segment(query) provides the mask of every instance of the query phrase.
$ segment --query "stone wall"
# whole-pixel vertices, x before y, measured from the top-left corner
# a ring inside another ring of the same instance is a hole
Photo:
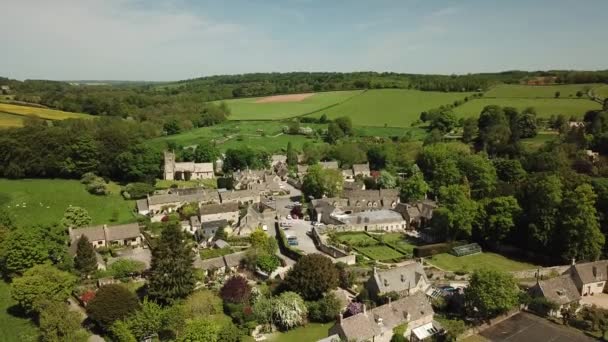
[[[316,228],[312,228],[311,233],[312,231],[312,238],[317,248],[321,251],[331,256],[336,259],[336,262],[345,262],[346,264],[351,265],[355,263],[356,259],[355,255],[352,255],[336,247],[326,244],[318,233]]]
[[[546,278],[557,275],[560,275],[567,271],[570,267],[570,265],[558,265],[560,266],[545,267],[541,267],[527,270],[510,272],[514,277],[518,279],[535,278],[538,271],[540,276]]]

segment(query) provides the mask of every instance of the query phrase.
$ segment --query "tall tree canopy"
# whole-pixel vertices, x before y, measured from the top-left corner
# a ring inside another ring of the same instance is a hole
[[[286,279],[286,286],[292,291],[299,293],[304,298],[308,300],[315,300],[321,298],[325,292],[333,289],[338,286],[338,270],[330,259],[320,254],[315,253],[304,256],[297,262],[289,272]]]
[[[195,282],[193,267],[194,255],[192,249],[180,227],[178,222],[172,222],[163,229],[157,245],[152,252],[152,262],[150,272],[148,293],[153,298],[161,303],[171,303],[176,300],[187,297],[193,291]]]

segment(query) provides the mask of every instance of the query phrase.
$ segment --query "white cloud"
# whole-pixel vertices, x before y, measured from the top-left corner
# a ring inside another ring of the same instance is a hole
[[[0,65],[0,73],[15,77],[70,79],[90,78],[105,79],[171,79],[229,71],[221,68],[225,61],[233,60],[242,52],[259,47],[268,48],[273,42],[254,30],[236,23],[216,21],[202,14],[194,13],[180,7],[175,3],[166,3],[159,7],[141,8],[135,1],[121,0],[91,1],[83,0],[35,1],[25,0],[9,2],[3,5],[3,18],[0,22],[0,30],[11,34],[0,36],[0,43],[3,48],[4,61]],[[259,54],[251,53],[251,58],[262,58]],[[22,75],[14,70],[29,72]]]

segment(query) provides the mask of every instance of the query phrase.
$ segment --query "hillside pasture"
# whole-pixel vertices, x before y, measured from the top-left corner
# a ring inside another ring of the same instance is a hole
[[[598,87],[593,89],[593,94],[594,92],[595,96],[599,97],[603,99],[607,99],[608,97],[608,85],[602,85]]]
[[[458,117],[478,117],[485,106],[492,105],[496,105],[506,107],[514,107],[521,111],[528,107],[535,107],[538,117],[547,118],[553,115],[557,115],[562,114],[568,117],[582,117],[586,111],[600,109],[601,105],[599,103],[584,99],[555,99],[543,98],[533,99],[511,98],[483,98],[469,101],[461,106],[458,107],[454,110]]]
[[[11,297],[10,284],[0,279],[0,341],[13,342],[31,342],[38,341],[38,330],[32,321],[21,314],[19,314],[16,304],[17,304]]]
[[[28,117],[37,117],[42,119],[51,120],[78,119],[88,118],[92,118],[92,116],[86,114],[69,112],[45,108],[32,107],[19,105],[15,105],[6,103],[0,103],[0,112],[23,116]]]
[[[506,84],[502,84],[493,87],[484,94],[484,97],[491,98],[555,98],[555,93],[560,92],[560,98],[577,98],[576,93],[580,90],[583,94],[583,98],[587,98],[587,91],[595,88],[599,86],[599,84],[578,84],[556,85],[539,86]]]
[[[428,92],[415,90],[401,89],[379,89],[367,91],[344,102],[336,106],[311,114],[311,116],[318,117],[325,114],[332,119],[343,116],[350,117],[354,126],[389,127],[410,127],[412,123],[419,119],[421,112],[440,107],[442,105],[452,104],[458,100],[462,100],[466,97],[472,95],[472,93],[460,93]]]
[[[8,113],[0,112],[0,128],[21,127],[24,125],[24,121],[25,117],[18,115]]]
[[[92,218],[94,224],[112,224],[111,220],[114,215],[118,215],[116,223],[135,222],[134,209],[134,201],[127,201],[122,198],[118,185],[112,183],[110,187],[112,194],[105,196],[98,196],[90,194],[85,190],[85,186],[76,180],[50,179],[28,179],[16,180],[0,179],[0,206],[10,212],[18,226],[27,226],[39,224],[53,224],[59,222],[67,208],[71,205],[85,208]]]
[[[448,253],[438,254],[426,260],[428,263],[447,271],[460,271],[471,272],[475,270],[482,269],[502,270],[506,272],[513,271],[519,271],[537,268],[535,265],[510,259],[499,254],[484,252],[476,254],[458,257]]]
[[[234,99],[222,101],[215,101],[215,103],[223,102],[230,108],[231,114],[228,120],[279,120],[309,114],[340,103],[360,94],[363,91],[337,91],[330,92],[283,95],[264,97]]]

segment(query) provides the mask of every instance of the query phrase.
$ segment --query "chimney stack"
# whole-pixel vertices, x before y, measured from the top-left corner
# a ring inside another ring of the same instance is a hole
[[[339,315],[339,323],[342,324],[343,320],[343,315],[341,312]]]
[[[576,265],[575,258],[572,258],[571,261],[571,265],[574,266]]]
[[[391,307],[392,300],[390,296],[388,296],[388,306]]]
[[[366,304],[363,304],[363,314],[366,315],[367,315],[366,310]]]

